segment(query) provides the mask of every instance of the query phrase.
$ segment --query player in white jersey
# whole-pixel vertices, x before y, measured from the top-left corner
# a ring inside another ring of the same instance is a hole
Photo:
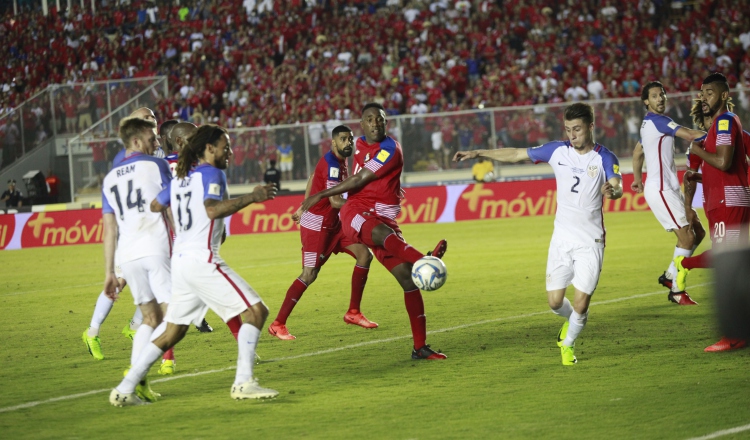
[[[119,284],[114,269],[115,246],[123,276],[127,280],[136,305],[142,310],[143,322],[134,334],[131,362],[135,362],[144,346],[148,343],[153,333],[163,332],[163,314],[169,301],[171,290],[170,262],[171,242],[167,221],[162,214],[151,212],[147,204],[169,184],[171,177],[165,160],[151,156],[158,144],[156,126],[153,122],[137,118],[129,118],[120,123],[120,135],[126,147],[126,156],[119,166],[112,169],[103,180],[102,205],[104,232],[105,268],[104,292],[113,300],[117,299]],[[149,387],[144,382],[138,392],[148,400],[154,400]]]
[[[641,93],[641,99],[647,110],[640,132],[641,138],[635,147],[633,154],[633,163],[634,181],[631,186],[632,191],[643,193],[650,208],[666,232],[673,231],[677,237],[677,242],[672,259],[678,256],[690,257],[705,234],[697,216],[693,216],[694,221],[689,222],[686,214],[681,186],[677,174],[674,156],[676,136],[691,142],[706,133],[681,126],[664,114],[667,101],[666,91],[660,82],[652,81],[644,86]],[[680,305],[697,305],[685,291],[678,291],[672,282],[677,275],[677,269],[671,259],[668,268],[659,278],[659,283],[670,289],[668,300]],[[644,158],[648,172],[648,178],[644,185],[642,177]]]
[[[536,163],[547,162],[553,167],[557,186],[557,208],[554,224],[554,230],[549,249],[546,276],[546,286],[549,305],[554,313],[567,319],[557,336],[563,365],[572,365],[577,362],[574,352],[575,341],[586,323],[591,297],[597,285],[602,267],[606,233],[603,223],[602,198],[615,199],[622,197],[622,185],[618,159],[611,151],[594,142],[594,111],[589,104],[577,103],[566,107],[564,114],[564,124],[569,141],[554,141],[537,147],[525,149],[513,148],[459,152],[454,155],[454,162],[481,157],[498,161],[514,163],[530,159]],[[573,305],[565,296],[566,289],[572,283],[575,293]]]
[[[190,324],[201,320],[209,307],[226,322],[240,314],[244,322],[238,334],[239,351],[236,377],[230,393],[232,398],[238,399],[275,397],[279,392],[261,387],[253,377],[253,364],[256,345],[269,311],[257,293],[222,260],[219,254],[224,219],[252,203],[258,203],[273,198],[276,192],[273,185],[257,186],[252,193],[233,199],[228,198],[225,170],[232,155],[229,136],[225,129],[214,125],[204,125],[191,137],[188,145],[180,154],[176,178],[151,204],[152,211],[160,211],[170,207],[176,223],[177,236],[172,262],[173,295],[166,317],[167,324],[166,331],[147,346],[121,383],[110,393],[110,403],[115,406],[137,405],[143,403],[134,392],[140,382],[145,378],[149,368],[165,351],[179,342],[184,336]]]

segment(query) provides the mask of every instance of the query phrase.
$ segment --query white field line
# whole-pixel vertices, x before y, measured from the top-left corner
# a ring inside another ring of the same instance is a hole
[[[276,362],[317,356],[376,344],[381,344],[411,338],[412,334],[375,340],[312,352],[278,358],[268,360],[264,362]],[[21,404],[8,407],[0,408],[0,413],[11,412],[21,409],[34,407],[39,405],[78,398],[111,391],[111,389],[101,389],[91,391]],[[538,316],[551,313],[550,309],[544,311],[480,321],[436,330],[428,331],[427,334],[435,334],[468,328],[481,325]],[[158,383],[234,370],[235,366],[195,373],[181,374],[176,376],[154,380],[150,383]],[[592,306],[604,305],[657,295],[666,293],[664,289],[658,291],[591,303]],[[693,288],[709,285],[712,283],[703,283],[689,287]]]
[[[713,433],[700,437],[695,437],[688,440],[707,440],[738,433],[750,430],[750,424],[746,425],[728,429],[717,431]]]

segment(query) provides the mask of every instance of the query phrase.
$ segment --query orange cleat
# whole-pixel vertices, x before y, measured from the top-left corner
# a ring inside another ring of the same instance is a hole
[[[427,256],[433,256],[438,258],[442,258],[446,252],[447,250],[447,240],[443,239],[444,240],[440,240],[436,246],[433,251],[428,252]]]
[[[348,311],[343,318],[345,323],[352,325],[357,325],[364,328],[368,329],[377,328],[378,324],[369,320],[360,312],[356,312]]]
[[[746,341],[741,339],[735,339],[724,337],[722,337],[721,340],[714,344],[705,348],[704,351],[707,352],[718,352],[734,350],[744,348],[746,345]]]
[[[289,333],[287,327],[283,324],[279,323],[278,321],[274,321],[268,328],[268,333],[282,340],[293,340],[297,338]]]
[[[431,349],[429,345],[425,345],[419,349],[414,349],[412,353],[412,359],[417,360],[442,360],[447,359],[447,356],[439,351],[435,352],[435,351]]]

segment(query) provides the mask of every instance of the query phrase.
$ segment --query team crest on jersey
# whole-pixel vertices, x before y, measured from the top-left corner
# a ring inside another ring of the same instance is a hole
[[[669,128],[674,129],[678,127],[678,124],[674,122],[671,122],[667,124]]]
[[[219,184],[210,183],[209,186],[208,190],[208,194],[217,196],[221,195],[221,188]]]
[[[727,120],[720,120],[718,126],[718,130],[721,131],[727,131],[729,128],[729,121]]]
[[[329,176],[332,178],[338,178],[339,176],[339,169],[334,167],[331,167],[329,170]]]
[[[597,176],[598,172],[598,168],[596,165],[592,165],[588,167],[587,172],[588,176],[592,178],[594,178]]]

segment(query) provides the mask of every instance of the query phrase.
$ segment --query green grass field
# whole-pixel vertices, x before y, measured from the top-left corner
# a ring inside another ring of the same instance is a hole
[[[345,325],[341,319],[347,308],[352,259],[344,254],[331,259],[287,322],[296,341],[280,341],[263,332],[258,351],[264,361],[254,370],[263,385],[280,390],[280,397],[271,401],[234,401],[229,398],[237,352],[235,340],[213,312],[207,318],[216,330],[210,335],[191,330],[176,350],[178,375],[165,382],[152,369],[153,388],[164,396],[155,404],[137,408],[111,408],[107,392],[118,384],[129,362],[130,342],[118,333],[135,309],[128,290],[100,329],[106,360],[94,361],[79,338],[89,321],[104,276],[101,245],[0,252],[0,303],[3,311],[0,374],[0,438],[373,438],[396,439],[463,438],[626,438],[684,439],[750,423],[750,379],[747,372],[750,350],[708,355],[702,350],[718,338],[712,313],[710,273],[694,271],[687,285],[698,307],[680,307],[666,301],[666,291],[655,282],[672,255],[673,235],[662,232],[650,212],[607,214],[605,221],[608,229],[604,268],[587,324],[577,343],[578,365],[563,368],[555,339],[562,321],[547,310],[544,278],[547,250],[552,229],[552,217],[525,218],[403,227],[407,241],[426,252],[442,236],[449,240],[447,284],[440,291],[424,293],[431,344],[450,356],[443,362],[412,361],[410,332],[401,290],[389,274],[374,261],[363,303],[363,312],[381,326],[373,331]],[[275,317],[289,284],[301,272],[298,233],[230,237],[222,250],[223,258],[259,291]],[[750,430],[735,435],[746,439]]]

